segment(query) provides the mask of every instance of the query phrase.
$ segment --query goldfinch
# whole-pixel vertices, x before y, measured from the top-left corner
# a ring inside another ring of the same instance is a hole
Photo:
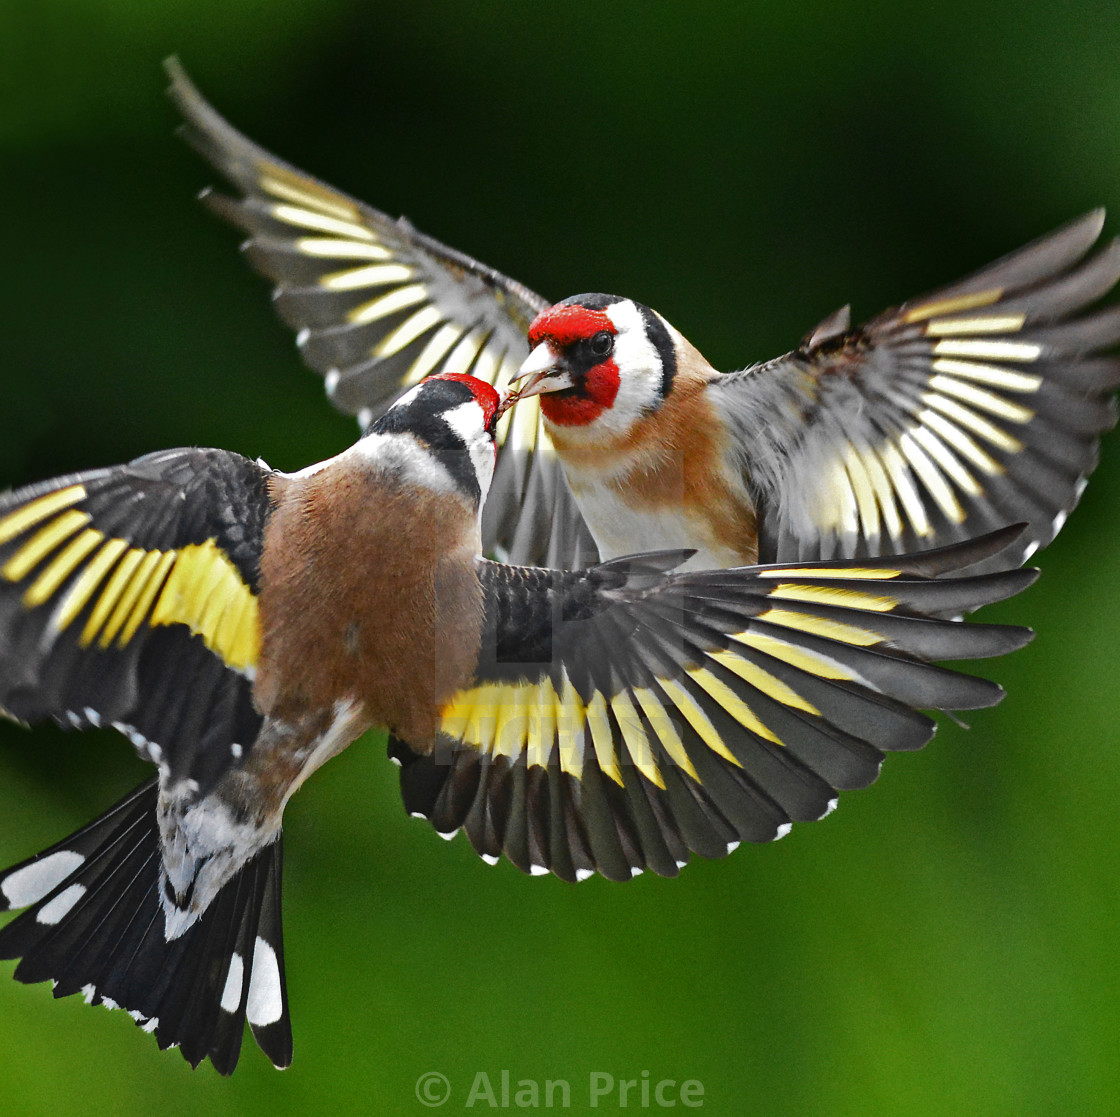
[[[571,566],[653,547],[690,547],[696,568],[901,553],[941,545],[1019,521],[1029,523],[1018,548],[992,562],[1018,562],[1052,539],[1075,504],[1096,461],[1100,435],[1115,423],[1120,364],[1106,352],[1120,339],[1120,306],[1090,310],[1120,279],[1120,242],[1089,256],[1104,222],[1096,211],[964,280],[903,304],[851,330],[847,307],[826,319],[784,357],[722,375],[660,315],[634,300],[599,294],[577,296],[554,306],[519,283],[285,164],[239,134],[207,104],[172,61],[170,94],[186,120],[186,137],[242,194],[237,199],[208,194],[209,205],[250,234],[244,250],[252,264],[276,283],[275,303],[334,403],[366,423],[423,376],[444,370],[468,371],[502,387],[521,373],[542,396],[539,410],[525,402],[498,428],[501,454],[483,525],[486,551],[517,561]]]
[[[996,684],[930,664],[930,660],[995,656],[1024,645],[1029,629],[938,620],[1014,594],[1035,580],[1030,569],[959,578],[956,573],[1015,544],[1016,528],[952,547],[892,560],[682,572],[692,552],[668,549],[567,572],[502,565],[483,558],[480,513],[496,465],[495,431],[506,404],[491,386],[464,374],[440,374],[409,390],[340,456],[288,475],[223,449],[177,449],[0,495],[0,711],[19,722],[115,727],[158,772],[85,828],[0,874],[0,910],[27,909],[0,930],[0,958],[20,959],[14,977],[128,1011],[160,1044],[232,1073],[246,1023],[275,1066],[289,1065],[292,1047],[281,925],[281,831],[284,806],[307,777],[371,726],[387,727],[407,809],[448,838],[461,829],[482,858],[575,881],[594,873],[625,880],[646,869],[673,876],[692,854],[721,857],[742,841],[768,841],[833,809],[838,790],[872,783],[886,750],[921,748],[935,727],[919,710],[991,706],[1003,696]]]

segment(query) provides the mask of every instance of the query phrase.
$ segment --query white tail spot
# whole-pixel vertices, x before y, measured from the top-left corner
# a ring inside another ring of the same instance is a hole
[[[87,891],[84,885],[76,883],[69,886],[40,909],[36,914],[35,918],[38,923],[48,925],[54,925],[60,922],[78,902]]]
[[[283,1014],[283,998],[278,959],[272,946],[258,936],[255,943],[246,1009],[246,1016],[251,1025],[266,1026],[280,1020]]]
[[[229,969],[220,1002],[221,1010],[233,1014],[240,1007],[244,976],[244,964],[241,955],[234,951],[231,956]]]
[[[85,856],[73,851],[57,851],[11,873],[0,882],[0,890],[12,909],[26,907],[43,898],[80,866],[85,860]]]

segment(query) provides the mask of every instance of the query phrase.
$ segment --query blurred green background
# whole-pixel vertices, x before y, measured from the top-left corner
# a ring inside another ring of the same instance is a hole
[[[972,269],[1100,203],[1120,212],[1120,18],[1113,3],[722,3],[384,3],[337,0],[29,0],[0,7],[0,188],[5,285],[0,305],[0,484],[14,484],[180,444],[222,445],[290,470],[339,452],[357,431],[331,410],[268,307],[267,289],[235,256],[237,239],[192,200],[214,177],[176,137],[159,62],[174,52],[217,107],[267,148],[557,298],[584,290],[620,291],[656,307],[723,368],[782,353],[824,315],[850,299],[857,320]],[[875,789],[848,795],[825,825],[800,827],[783,843],[688,867],[679,880],[570,886],[479,863],[462,838],[448,845],[403,814],[381,739],[370,737],[324,769],[287,812],[286,942],[296,1049],[294,1068],[278,1075],[248,1040],[233,1080],[160,1052],[127,1018],[0,979],[0,1096],[12,1114],[418,1112],[415,1079],[438,1070],[453,1083],[447,1113],[462,1109],[475,1074],[571,1081],[573,1110],[587,1106],[589,1073],[703,1082],[706,1112],[859,1115],[1115,1113],[1120,1085],[1117,691],[1120,447],[1112,436],[1076,516],[1040,562],[1045,576],[1034,590],[988,615],[1035,626],[1034,646],[985,668],[1010,691],[1002,707],[972,715],[968,732],[948,721],[925,754],[890,758]],[[0,864],[23,858],[92,818],[145,773],[121,739],[43,729],[0,736]]]

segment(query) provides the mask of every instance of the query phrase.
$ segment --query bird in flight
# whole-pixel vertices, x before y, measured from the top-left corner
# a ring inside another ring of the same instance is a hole
[[[462,829],[481,858],[575,881],[597,873],[622,881],[647,869],[673,877],[693,853],[722,857],[742,841],[769,841],[832,810],[838,790],[872,783],[886,751],[922,747],[935,725],[920,709],[972,709],[1000,701],[999,686],[930,662],[999,655],[1024,645],[1029,629],[939,620],[1012,595],[1035,580],[1031,569],[958,578],[958,571],[1014,544],[1017,530],[868,567],[861,561],[693,572],[681,569],[692,552],[663,550],[568,571],[510,566],[483,558],[480,515],[497,461],[496,430],[511,399],[471,376],[447,372],[415,385],[339,456],[288,475],[224,449],[179,449],[31,485],[0,496],[0,713],[19,722],[116,727],[157,773],[88,826],[0,874],[0,910],[27,909],[0,930],[0,958],[20,958],[14,977],[126,1011],[164,1047],[178,1046],[192,1066],[207,1058],[224,1074],[236,1066],[245,1022],[277,1067],[293,1055],[281,927],[282,814],[305,779],[373,725],[388,728],[406,808],[448,838]]]
[[[1028,524],[1018,547],[989,562],[1020,562],[1053,538],[1076,503],[1097,460],[1099,437],[1115,423],[1120,362],[1107,352],[1120,340],[1120,305],[1093,307],[1120,279],[1120,241],[1091,254],[1103,226],[1104,211],[1095,211],[965,279],[891,309],[853,330],[846,307],[822,321],[786,355],[730,373],[719,373],[662,315],[632,299],[598,293],[577,295],[554,305],[514,280],[296,169],[242,136],[207,103],[172,59],[170,95],[185,119],[185,136],[239,193],[234,197],[206,192],[208,205],[248,233],[244,254],[275,286],[274,301],[308,364],[323,376],[329,398],[365,425],[411,385],[438,371],[468,371],[502,388],[522,375],[541,401],[526,400],[501,424],[499,464],[484,520],[484,548],[511,561],[569,566],[655,547],[689,547],[696,568],[895,554],[947,544],[1020,521]]]

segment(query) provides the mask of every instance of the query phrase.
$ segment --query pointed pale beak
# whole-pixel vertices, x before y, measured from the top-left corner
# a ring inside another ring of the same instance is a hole
[[[515,376],[510,379],[510,386],[521,384],[513,390],[513,398],[518,399],[573,387],[573,382],[564,364],[563,356],[547,341],[543,341],[533,349]]]

